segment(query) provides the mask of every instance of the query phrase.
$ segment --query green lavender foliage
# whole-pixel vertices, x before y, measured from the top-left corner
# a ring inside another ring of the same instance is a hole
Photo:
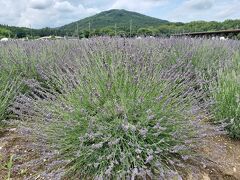
[[[36,142],[50,145],[53,149],[59,151],[59,158],[67,161],[65,177],[69,179],[83,178],[88,179],[94,179],[104,178],[109,179],[130,177],[135,178],[178,178],[183,175],[179,167],[186,157],[195,158],[193,148],[200,145],[209,130],[208,124],[202,121],[206,118],[213,117],[220,121],[227,119],[229,132],[237,135],[238,127],[239,108],[238,103],[239,64],[236,57],[234,62],[230,61],[240,46],[238,41],[224,41],[200,39],[168,39],[154,38],[132,39],[103,37],[75,41],[17,42],[8,44],[0,49],[2,75],[0,79],[4,82],[1,92],[3,98],[11,87],[20,84],[21,88],[12,93],[18,97],[12,96],[3,108],[2,115],[8,109],[23,129],[27,129],[40,141]],[[226,111],[227,107],[231,107],[231,111]],[[219,128],[216,124],[216,134]]]
[[[230,67],[227,67],[218,71],[218,77],[217,82],[215,85],[217,90],[213,91],[213,95],[216,102],[215,106],[215,110],[216,120],[218,121],[225,120],[228,124],[227,129],[230,135],[231,136],[235,138],[240,138],[240,57],[238,53],[233,59],[232,63]]]
[[[17,94],[19,86],[18,79],[20,77],[17,77],[15,78],[11,76],[11,72],[4,72],[4,70],[0,70],[0,121],[5,119],[7,115],[8,112],[7,111],[11,103],[13,103],[14,98]]]
[[[26,102],[23,106],[32,108],[18,107],[23,111],[19,113],[27,122],[27,126],[32,127],[37,135],[43,138],[61,153],[61,157],[69,161],[66,171],[66,176],[73,179],[78,177],[85,178],[96,178],[105,177],[110,179],[115,178],[138,177],[167,178],[171,172],[175,172],[174,176],[181,176],[176,170],[179,162],[184,156],[192,153],[191,147],[200,143],[201,135],[205,127],[201,122],[201,117],[207,110],[205,91],[202,87],[205,82],[198,70],[190,59],[185,58],[184,50],[179,46],[182,41],[187,48],[192,49],[185,41],[167,40],[163,39],[158,41],[150,39],[142,40],[98,38],[73,43],[67,51],[69,58],[64,59],[62,63],[53,64],[39,72],[39,77],[44,77],[58,86],[57,90],[48,83],[46,88],[36,80],[26,80],[26,84],[31,87],[32,93],[21,96],[17,102]],[[165,54],[171,50],[172,45],[179,56],[175,58],[175,54]],[[155,47],[159,45],[159,50]]]

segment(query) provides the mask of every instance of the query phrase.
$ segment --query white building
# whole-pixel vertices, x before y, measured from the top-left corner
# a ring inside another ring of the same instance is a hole
[[[2,42],[6,42],[10,40],[7,38],[2,38],[0,41]]]
[[[220,36],[220,40],[226,40],[226,38],[222,36],[221,38]]]

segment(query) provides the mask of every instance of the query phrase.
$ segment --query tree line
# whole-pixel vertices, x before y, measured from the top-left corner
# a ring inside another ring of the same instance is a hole
[[[4,37],[17,38],[22,38],[26,37],[31,38],[36,38],[46,36],[70,36],[82,38],[87,38],[93,36],[102,36],[106,35],[111,36],[122,36],[126,37],[133,36],[170,36],[171,34],[175,34],[187,32],[213,31],[218,30],[240,29],[240,20],[226,20],[223,22],[219,22],[213,21],[209,22],[203,21],[195,21],[188,23],[180,23],[182,22],[173,23],[171,22],[156,26],[142,27],[132,24],[132,26],[124,26],[110,25],[103,28],[91,29],[86,25],[86,29],[78,29],[78,28],[70,30],[66,30],[59,28],[48,28],[48,27],[41,29],[34,29],[18,27],[2,25],[0,25],[0,38]],[[240,39],[240,33],[234,37],[229,38],[236,38]]]

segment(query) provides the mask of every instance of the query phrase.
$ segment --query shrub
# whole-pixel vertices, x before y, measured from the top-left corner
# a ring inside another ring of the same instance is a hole
[[[0,122],[5,119],[7,114],[7,110],[11,104],[13,102],[14,98],[17,94],[16,94],[19,87],[19,83],[18,78],[13,78],[11,77],[11,73],[5,72],[3,69],[2,71],[0,66]]]
[[[181,158],[192,153],[191,149],[196,143],[200,143],[204,126],[197,117],[205,112],[206,108],[200,81],[191,63],[178,62],[163,69],[161,64],[154,58],[149,58],[146,51],[138,50],[134,56],[130,52],[134,50],[132,39],[125,42],[131,48],[108,49],[117,45],[112,42],[119,43],[122,39],[113,42],[106,39],[100,39],[94,44],[90,41],[86,46],[87,56],[75,64],[79,71],[58,71],[52,78],[54,82],[61,82],[60,87],[65,89],[60,93],[52,93],[52,89],[42,87],[37,81],[31,81],[32,94],[19,97],[15,102],[21,102],[25,107],[19,115],[33,123],[32,127],[37,135],[44,138],[60,151],[62,157],[70,161],[67,167],[67,178],[98,178],[103,177],[114,178],[139,177],[166,178],[174,171],[177,177],[176,169]],[[71,60],[67,59],[64,63],[65,68],[71,64]],[[68,88],[69,84],[74,84],[74,88]],[[73,77],[71,82],[68,77]],[[36,99],[36,95],[42,97]]]
[[[107,179],[135,177],[171,179],[185,174],[181,170],[189,167],[185,158],[195,158],[193,148],[200,145],[206,135],[216,135],[221,127],[209,125],[204,119],[208,119],[215,113],[215,118],[219,120],[226,119],[229,124],[228,129],[234,127],[234,132],[237,128],[236,113],[237,106],[228,99],[236,96],[239,90],[229,84],[237,82],[238,70],[236,65],[232,65],[231,58],[240,45],[237,41],[214,41],[202,39],[170,39],[144,38],[140,41],[135,39],[99,37],[77,41],[60,41],[19,43],[18,51],[12,50],[10,45],[0,49],[0,55],[4,57],[3,66],[5,70],[13,70],[12,78],[20,74],[26,88],[15,100],[10,109],[19,120],[18,124],[21,132],[37,136],[37,143],[40,147],[47,144],[52,148],[60,152],[58,159],[55,163],[67,161],[65,179],[97,179],[101,177]],[[229,101],[235,111],[230,112],[224,107]],[[212,103],[211,95],[213,95],[215,102],[213,112],[209,107]],[[14,65],[10,67],[8,61]],[[217,73],[218,68],[223,70]],[[212,83],[213,79],[218,82]],[[212,89],[208,88],[212,84]]]
[[[56,86],[61,82],[55,82],[51,81],[51,78],[47,76],[50,73],[43,74],[41,69],[45,69],[48,67],[54,68],[54,65],[57,64],[56,61],[60,62],[59,58],[63,57],[63,51],[57,56],[53,56],[53,55],[57,49],[65,45],[58,42],[54,43],[44,44],[35,41],[31,42],[25,42],[13,41],[6,44],[0,44],[0,120],[6,119],[9,114],[10,116],[12,112],[6,110],[8,109],[12,110],[13,108],[11,106],[13,101],[15,97],[21,93],[25,94],[31,91],[31,87],[27,87],[23,82],[27,79],[35,79],[40,82],[41,82],[43,87],[51,86],[56,91],[60,89]],[[51,72],[54,72],[53,68],[48,70]],[[19,112],[19,107],[15,104],[16,108]],[[54,50],[53,46],[56,48]]]
[[[215,86],[217,86],[215,91],[213,91],[213,95],[215,99],[216,102],[215,107],[215,111],[216,119],[219,121],[225,120],[229,125],[227,127],[230,136],[237,138],[240,138],[240,60],[239,55],[234,58],[232,66],[225,68],[227,69],[219,70],[218,73],[218,77],[217,81],[218,81]]]

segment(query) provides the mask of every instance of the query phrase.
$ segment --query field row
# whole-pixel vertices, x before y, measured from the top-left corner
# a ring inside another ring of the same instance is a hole
[[[171,179],[175,177],[186,179],[190,160],[196,160],[204,164],[204,157],[199,157],[194,151],[201,147],[206,137],[227,133],[230,138],[240,138],[240,42],[231,40],[223,41],[218,40],[173,38],[169,39],[159,38],[127,39],[102,37],[75,41],[48,41],[10,42],[0,44],[0,118],[3,129],[13,125],[22,136],[35,137],[34,146],[43,146],[53,151],[55,164],[50,173],[59,172],[55,177],[80,179],[150,178]],[[28,173],[23,177],[31,177]]]

